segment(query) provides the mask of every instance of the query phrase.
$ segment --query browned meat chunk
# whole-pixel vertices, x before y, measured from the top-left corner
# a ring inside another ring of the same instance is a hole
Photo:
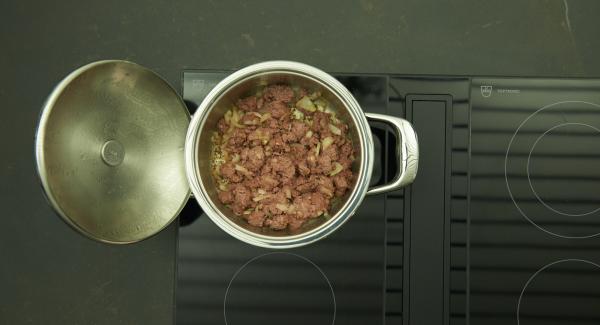
[[[233,183],[235,183],[239,182],[244,178],[236,172],[235,167],[233,163],[228,162],[220,166],[220,172],[223,177],[229,181]]]
[[[278,101],[286,103],[290,102],[294,97],[294,93],[291,87],[286,85],[272,85],[265,88],[263,94],[263,98],[268,101]]]
[[[326,212],[329,205],[329,200],[323,194],[319,193],[306,193],[296,198],[295,197],[294,202],[296,217],[302,219],[315,218]]]
[[[242,185],[238,185],[233,188],[233,192],[236,203],[241,205],[245,207],[249,207],[251,200],[251,193],[249,189]]]
[[[260,186],[260,178],[258,177],[247,177],[243,180],[242,184],[248,188],[252,189],[259,188]]]
[[[333,181],[335,185],[335,195],[339,197],[344,195],[349,187],[351,183],[352,179],[352,173],[350,170],[346,169],[333,177]]]
[[[272,130],[278,130],[280,129],[280,125],[279,120],[273,118],[269,118],[265,123],[265,125],[266,127],[271,129]]]
[[[331,157],[321,154],[317,159],[316,166],[310,170],[312,173],[323,174],[328,174],[332,171],[333,167]]]
[[[275,101],[273,102],[269,102],[264,105],[264,110],[265,108],[266,112],[270,113],[272,118],[279,119],[290,113],[290,110],[285,103],[279,101]]]
[[[303,122],[298,121],[294,121],[293,123],[292,121],[292,133],[296,136],[295,140],[298,140],[305,136],[309,129],[308,125]]]
[[[311,176],[317,184],[317,190],[331,199],[334,195],[334,183],[330,177],[322,176]]]
[[[279,185],[279,180],[278,182],[276,178],[269,174],[265,174],[267,175],[263,175],[257,179],[259,183],[261,189],[263,189],[266,191],[271,191],[276,187]]]
[[[239,109],[246,111],[255,111],[257,108],[257,98],[254,96],[250,96],[245,98],[238,100],[236,104]]]
[[[318,132],[323,137],[330,135],[331,133],[329,126],[330,121],[329,114],[322,112],[315,112],[313,116],[313,122],[312,129],[314,132]]]
[[[224,204],[228,204],[232,203],[234,199],[233,195],[231,191],[219,191],[218,196],[220,201]]]
[[[308,151],[304,145],[299,144],[295,143],[290,146],[291,147],[291,151],[290,152],[294,160],[299,163],[301,160],[305,160],[307,155],[307,151]]]
[[[246,140],[247,137],[245,132],[241,129],[235,129],[232,133],[232,134],[228,141],[228,144],[230,148],[236,148],[240,149],[241,147],[239,146],[243,145]]]
[[[219,132],[221,135],[225,133],[229,127],[229,126],[225,120],[224,118],[221,118],[218,123],[217,125]]]
[[[274,152],[281,154],[288,152],[290,152],[291,148],[290,145],[289,145],[285,142],[280,134],[275,134],[271,139],[270,143],[269,144],[273,151]]]
[[[289,157],[285,156],[275,157],[271,158],[269,162],[271,166],[271,170],[280,176],[281,180],[284,184],[290,181],[295,174],[295,167],[293,161]]]
[[[247,220],[250,225],[258,227],[262,227],[265,219],[266,217],[264,212],[260,211],[254,211],[249,214],[249,215]]]
[[[261,201],[263,205],[263,209],[267,214],[272,215],[277,215],[282,214],[287,211],[288,206],[287,201],[286,195],[283,191],[279,191],[273,194],[269,194],[267,198]]]
[[[303,176],[307,176],[310,175],[310,169],[304,159],[300,160],[297,167],[298,169],[299,174]]]
[[[249,207],[252,201],[251,196],[251,191],[246,187],[242,185],[237,185],[233,187],[232,192],[234,197],[234,201],[232,207],[234,214],[241,215],[245,209]]]
[[[353,152],[353,148],[351,143],[346,143],[342,145],[340,149],[340,152],[342,156],[348,156],[352,154]]]
[[[245,161],[244,165],[248,170],[255,171],[259,170],[263,165],[265,157],[264,150],[262,146],[257,146],[250,149],[246,149],[246,151],[242,150],[241,158]]]
[[[308,146],[312,148],[315,148],[320,141],[319,138],[319,134],[317,133],[312,133],[314,134],[310,137],[303,137],[300,139],[300,143],[306,146]]]
[[[354,159],[353,155],[354,151],[351,143],[345,143],[345,144],[341,146],[339,153],[339,162],[344,168],[349,169],[351,168],[352,163]]]
[[[296,185],[295,183],[295,188],[298,192],[302,193],[306,193],[311,192],[315,190],[317,186],[317,183],[309,179],[303,178],[297,178]]]
[[[327,156],[332,161],[337,161],[339,158],[338,149],[336,145],[334,144],[332,145],[331,145],[325,149],[321,150],[321,155],[323,156]]]
[[[285,215],[277,215],[265,220],[265,224],[271,228],[275,230],[281,230],[285,229],[288,225],[289,221],[289,217]]]
[[[295,142],[297,138],[292,132],[288,132],[284,131],[281,136],[282,140],[287,144],[287,143],[291,143]]]

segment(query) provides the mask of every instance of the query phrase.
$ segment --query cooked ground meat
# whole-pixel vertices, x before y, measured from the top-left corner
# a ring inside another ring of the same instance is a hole
[[[264,106],[267,112],[271,114],[271,118],[272,117],[276,119],[279,119],[290,113],[290,110],[284,102],[276,101],[272,101],[274,102],[269,102],[265,105]]]
[[[284,85],[270,85],[264,89],[263,93],[263,97],[266,102],[282,102],[287,103],[291,101],[294,97],[294,93],[291,87]]]
[[[234,199],[233,193],[230,191],[219,191],[218,196],[219,196],[219,200],[224,204],[228,204],[233,203]]]
[[[239,175],[236,171],[233,163],[229,162],[228,162],[220,166],[220,172],[223,177],[231,183],[236,183],[240,182],[243,178],[243,177]]]
[[[221,118],[218,123],[217,127],[218,127],[219,132],[221,135],[225,133],[229,127],[229,125],[225,120],[224,118]]]
[[[305,193],[300,196],[295,198],[293,203],[296,207],[296,216],[301,219],[314,218],[324,213],[327,209],[329,205],[329,200],[323,194],[316,192],[312,192],[310,193]]]
[[[262,227],[265,219],[266,217],[265,213],[262,211],[254,211],[249,214],[248,219],[247,219],[249,224],[253,226]]]
[[[294,230],[301,228],[308,220],[327,215],[333,201],[345,195],[353,183],[354,176],[351,170],[354,154],[352,143],[346,135],[348,126],[340,121],[323,106],[324,101],[317,92],[311,94],[305,89],[293,89],[286,85],[271,85],[264,88],[259,94],[239,99],[235,108],[227,112],[217,125],[218,131],[213,138],[214,145],[213,170],[216,182],[219,186],[218,199],[251,225],[279,230],[287,229]]]
[[[268,173],[262,175],[258,179],[260,188],[265,190],[266,191],[271,191],[276,187],[278,186],[280,182],[272,175]]]
[[[258,108],[257,101],[257,97],[255,96],[251,96],[241,99],[239,99],[237,103],[237,107],[245,111],[254,111]]]
[[[292,124],[292,130],[291,135],[292,133],[295,137],[296,142],[297,141],[303,137],[305,137],[307,132],[309,131],[309,126],[306,124],[300,121],[293,121]]]
[[[247,148],[243,149],[241,155],[241,159],[245,162],[244,166],[251,171],[255,171],[259,170],[262,166],[264,162],[265,155],[264,154],[264,150],[262,146],[256,146],[248,150]]]

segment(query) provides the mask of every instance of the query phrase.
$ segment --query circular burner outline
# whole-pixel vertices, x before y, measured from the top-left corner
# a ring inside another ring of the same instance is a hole
[[[522,299],[525,292],[532,280],[539,274],[548,268],[553,266],[557,264],[568,262],[581,262],[597,267],[600,271],[600,265],[591,261],[582,259],[564,259],[555,261],[546,265],[538,270],[528,279],[520,293],[517,306],[517,325],[520,325],[520,311]]]
[[[530,176],[530,164],[531,156],[536,146],[541,139],[546,135],[553,130],[563,126],[572,125],[586,126],[600,133],[600,129],[585,123],[569,122],[556,125],[546,131],[541,135],[537,138],[530,150],[527,161],[527,178],[531,189],[536,198],[547,208],[555,213],[567,216],[576,217],[586,216],[600,211],[600,207],[588,212],[577,214],[573,214],[557,210],[545,202],[538,194],[532,184]]]
[[[548,234],[567,239],[582,239],[595,237],[600,235],[600,232],[594,234],[582,236],[570,236],[558,234],[542,227],[536,224],[533,220],[529,218],[519,206],[511,191],[510,186],[508,179],[508,173],[507,164],[511,147],[517,135],[520,130],[529,120],[540,112],[548,108],[558,105],[569,103],[587,104],[600,109],[600,105],[593,103],[585,101],[560,101],[544,106],[536,111],[530,115],[522,122],[520,124],[517,129],[513,134],[509,142],[506,152],[504,165],[505,177],[505,181],[509,195],[515,206],[522,216],[526,218],[531,224],[540,230]]]
[[[228,294],[231,286],[233,282],[244,268],[253,262],[257,260],[266,256],[278,254],[288,255],[296,257],[301,259],[309,263],[315,267],[323,277],[326,281],[330,289],[331,294],[333,301],[333,314],[332,325],[334,325],[336,317],[337,309],[337,305],[334,290],[332,285],[329,279],[319,266],[308,258],[298,254],[287,252],[269,252],[257,256],[249,260],[240,267],[234,274],[227,286],[223,303],[223,313],[225,324],[228,325],[227,321],[226,310],[226,303]]]

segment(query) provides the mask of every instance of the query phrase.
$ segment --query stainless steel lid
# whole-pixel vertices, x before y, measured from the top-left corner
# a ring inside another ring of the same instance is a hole
[[[113,60],[95,62],[79,68],[59,83],[48,98],[41,115],[36,137],[36,156],[38,172],[47,197],[51,204],[65,221],[83,234],[100,241],[120,244],[140,241],[159,232],[175,219],[189,198],[190,190],[185,173],[184,150],[185,139],[190,117],[183,101],[173,88],[154,72],[131,62]]]

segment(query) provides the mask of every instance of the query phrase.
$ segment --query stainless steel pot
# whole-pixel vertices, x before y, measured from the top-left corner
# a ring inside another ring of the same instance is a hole
[[[365,114],[348,90],[329,74],[308,65],[287,61],[273,61],[256,64],[235,72],[216,85],[203,101],[189,124],[189,114],[182,99],[159,75],[132,62],[113,60],[94,62],[76,70],[59,83],[44,105],[36,135],[36,159],[38,172],[49,203],[68,224],[89,237],[104,242],[118,244],[137,242],[157,233],[173,221],[189,198],[190,189],[206,214],[227,233],[252,245],[273,248],[287,248],[305,245],[326,237],[351,218],[366,194],[377,194],[395,190],[411,183],[416,176],[418,163],[417,137],[410,123],[402,119],[378,114]],[[220,203],[210,169],[211,134],[216,130],[217,122],[239,97],[254,93],[258,88],[270,83],[283,83],[320,91],[336,110],[337,116],[349,125],[349,134],[355,146],[356,160],[352,167],[357,177],[352,190],[330,211],[331,217],[316,219],[294,232],[270,230],[251,226]],[[398,144],[396,155],[399,161],[399,172],[393,181],[380,187],[368,188],[373,166],[373,140],[367,119],[387,123],[394,131]]]
[[[383,193],[396,190],[412,182],[417,174],[418,160],[418,150],[417,137],[410,123],[400,118],[377,114],[365,113],[350,92],[338,81],[327,73],[308,65],[289,61],[270,61],[252,65],[233,73],[216,85],[203,101],[192,119],[187,135],[185,149],[186,172],[193,193],[206,214],[220,227],[229,234],[252,245],[273,248],[289,248],[309,244],[325,237],[337,229],[353,215],[366,195]],[[211,174],[210,160],[211,136],[216,130],[217,122],[239,97],[255,93],[259,87],[275,83],[281,83],[300,86],[310,90],[320,90],[324,97],[331,103],[340,119],[349,124],[349,135],[355,146],[356,160],[352,168],[357,177],[353,188],[330,213],[332,217],[308,225],[295,232],[270,230],[251,226],[244,220],[236,216],[219,202],[216,189]],[[374,155],[372,134],[367,119],[383,122],[390,125],[398,138],[396,154],[399,161],[400,171],[391,183],[370,189],[368,188],[373,166]]]

